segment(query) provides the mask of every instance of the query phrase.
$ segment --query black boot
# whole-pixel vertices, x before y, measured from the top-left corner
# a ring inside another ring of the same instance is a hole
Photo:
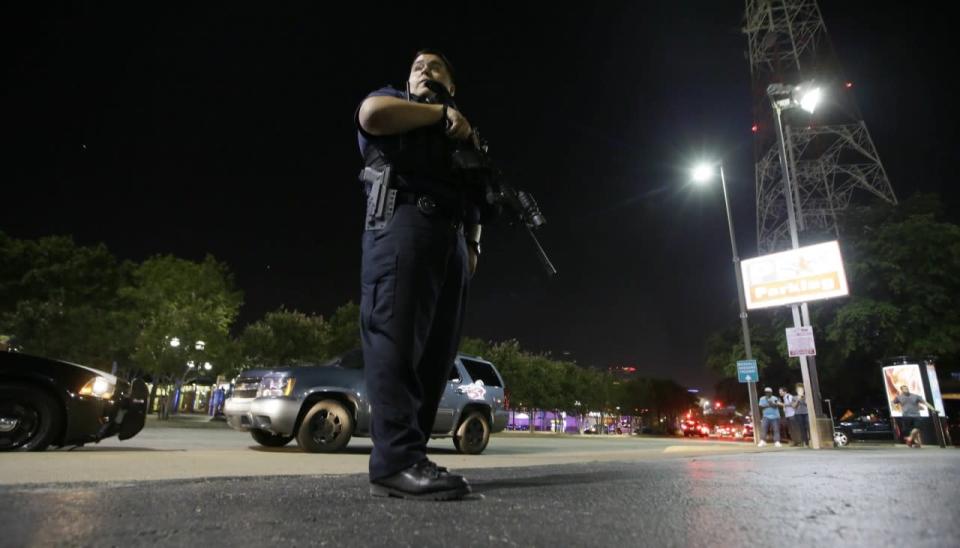
[[[469,485],[462,476],[448,473],[445,469],[441,472],[437,465],[426,459],[420,462],[386,478],[371,481],[370,491],[373,496],[386,497],[393,497],[426,500],[453,500],[460,499],[471,492]]]

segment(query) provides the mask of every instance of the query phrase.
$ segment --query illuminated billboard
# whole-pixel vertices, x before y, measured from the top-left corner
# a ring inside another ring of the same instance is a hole
[[[918,364],[902,364],[883,367],[884,385],[891,417],[902,417],[901,407],[893,401],[900,392],[899,387],[905,384],[909,389],[910,393],[919,395],[927,402],[927,396],[923,386],[920,367]],[[920,406],[920,416],[927,417],[929,413],[925,406]]]
[[[764,308],[838,297],[849,295],[848,287],[839,246],[837,240],[741,261],[741,265],[747,309]]]
[[[929,384],[931,388],[932,402],[936,409],[943,413],[945,409],[937,375],[935,366],[932,364],[926,364],[927,372],[927,376]]]

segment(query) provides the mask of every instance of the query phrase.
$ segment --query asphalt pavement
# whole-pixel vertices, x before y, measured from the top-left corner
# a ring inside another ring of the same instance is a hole
[[[295,442],[281,448],[261,447],[246,433],[231,430],[222,423],[207,423],[191,421],[188,427],[173,427],[169,424],[152,423],[134,438],[124,441],[111,438],[79,448],[67,448],[39,453],[16,453],[0,455],[0,485],[61,482],[130,481],[276,475],[321,475],[365,473],[372,444],[368,438],[353,438],[345,450],[336,454],[310,454],[300,451]],[[564,436],[551,434],[505,433],[493,437],[482,455],[463,455],[456,452],[450,438],[430,440],[431,457],[444,466],[460,469],[530,466],[579,463],[589,461],[653,459],[687,455],[755,450],[748,443],[665,437],[607,436]]]
[[[821,451],[795,450],[704,453],[700,456],[664,451],[639,455],[627,452],[607,461],[464,469],[474,488],[473,496],[458,502],[418,502],[370,497],[365,474],[253,476],[154,481],[109,481],[58,483],[5,483],[0,489],[0,546],[179,546],[197,543],[212,546],[723,546],[955,546],[960,535],[960,492],[956,480],[960,467],[960,452],[954,449],[900,449],[887,445]],[[614,443],[608,440],[585,440],[581,443]]]

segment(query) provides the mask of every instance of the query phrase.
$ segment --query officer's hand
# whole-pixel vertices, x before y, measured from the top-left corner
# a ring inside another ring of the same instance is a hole
[[[447,113],[447,119],[449,123],[446,132],[449,137],[460,140],[465,140],[469,138],[472,133],[472,127],[465,117],[458,111],[452,108],[448,108]]]
[[[468,264],[469,274],[472,278],[477,268],[479,255],[472,247],[468,246]]]

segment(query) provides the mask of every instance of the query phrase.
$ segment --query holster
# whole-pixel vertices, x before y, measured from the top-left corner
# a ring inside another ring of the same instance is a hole
[[[360,174],[360,180],[371,185],[367,198],[367,205],[365,219],[365,230],[378,230],[384,228],[392,217],[396,206],[397,190],[392,188],[392,166],[387,165],[381,170],[366,166]]]

